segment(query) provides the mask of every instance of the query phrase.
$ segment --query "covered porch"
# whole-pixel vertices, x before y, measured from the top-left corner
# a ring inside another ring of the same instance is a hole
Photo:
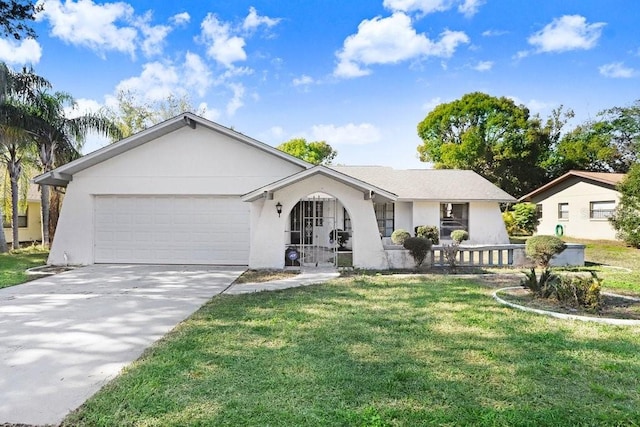
[[[374,208],[374,202],[393,202],[397,197],[392,193],[323,166],[316,166],[256,190],[243,196],[243,201],[250,203],[250,268],[279,269],[289,266],[323,267],[339,265],[340,260],[350,259],[352,266],[358,268],[388,269],[389,267],[382,243]]]

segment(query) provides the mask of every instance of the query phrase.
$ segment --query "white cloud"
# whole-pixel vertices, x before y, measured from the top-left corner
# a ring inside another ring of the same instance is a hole
[[[208,88],[212,85],[213,81],[211,72],[207,66],[200,57],[199,55],[189,52],[186,53],[183,72],[184,76],[184,82],[186,86],[197,92],[199,96],[203,97],[206,93]]]
[[[39,63],[42,53],[42,49],[39,43],[33,39],[24,39],[20,41],[16,41],[8,39],[0,39],[0,60],[8,64],[17,65],[31,65]]]
[[[247,57],[244,49],[245,41],[242,37],[234,36],[230,23],[221,22],[215,15],[210,13],[206,16],[201,25],[202,31],[202,41],[209,46],[206,52],[209,56],[227,67],[232,67],[234,62],[246,60]]]
[[[382,5],[386,8],[394,12],[400,11],[408,13],[413,12],[417,12],[422,15],[438,12],[443,12],[451,9],[457,4],[458,6],[457,10],[468,18],[476,14],[480,6],[484,4],[486,0],[384,0]]]
[[[445,11],[451,8],[453,4],[453,0],[383,0],[383,6],[390,10],[395,11],[410,12],[417,11],[424,14],[429,14],[429,13]]]
[[[485,2],[485,0],[466,0],[458,6],[458,11],[464,15],[465,17],[469,18],[473,16],[477,13],[479,9]]]
[[[179,71],[173,64],[166,64],[158,62],[151,62],[144,64],[142,73],[138,76],[121,81],[116,87],[116,91],[129,91],[144,94],[145,98],[150,101],[158,101],[166,99],[170,95],[177,93],[175,92],[185,93],[184,89],[179,86],[181,81]]]
[[[505,35],[509,33],[508,31],[491,29],[489,30],[483,31],[481,35],[484,37],[495,37]]]
[[[254,7],[250,7],[249,12],[242,25],[243,29],[250,32],[253,31],[262,25],[267,26],[265,27],[270,28],[278,24],[282,20],[279,18],[272,18],[265,16],[260,16]]]
[[[633,77],[637,75],[637,71],[632,68],[626,66],[621,62],[616,62],[614,63],[606,64],[598,68],[601,75],[612,78],[629,78]]]
[[[144,39],[141,44],[141,48],[146,56],[150,56],[162,53],[166,36],[171,32],[172,28],[164,25],[159,25],[153,26],[149,24],[151,20],[152,16],[151,12],[147,12],[144,16],[140,17],[136,21],[137,26],[141,31],[144,36]]]
[[[381,132],[373,125],[369,123],[356,124],[350,123],[343,126],[336,126],[332,124],[326,125],[318,125],[312,126],[312,139],[317,141],[321,140],[325,141],[331,145],[349,144],[350,145],[363,145],[378,142],[381,138]]]
[[[72,118],[87,114],[98,113],[103,107],[103,105],[97,101],[92,99],[81,98],[76,100],[76,105],[72,108],[66,108],[65,112],[69,118]]]
[[[297,78],[294,78],[292,82],[293,86],[304,86],[312,84],[315,82],[313,78],[307,75],[303,75]]]
[[[189,23],[191,18],[188,12],[183,12],[173,16],[170,18],[170,22],[174,25],[178,26],[185,25]]]
[[[536,47],[536,52],[561,52],[580,49],[587,50],[596,46],[597,42],[601,35],[602,29],[606,24],[602,22],[588,24],[585,17],[578,15],[566,15],[555,19],[541,30],[529,37],[527,42]]]
[[[233,116],[238,109],[244,105],[243,98],[245,93],[245,89],[243,85],[239,83],[231,83],[227,86],[233,91],[233,97],[228,103],[226,108],[228,116]]]
[[[397,12],[390,17],[385,18],[377,17],[370,20],[364,20],[359,24],[357,33],[346,38],[342,50],[337,53],[338,63],[334,71],[335,76],[348,78],[366,75],[370,73],[366,66],[376,64],[384,64],[395,63],[414,58],[425,56],[450,57],[460,43],[468,43],[469,39],[466,33],[446,30],[440,35],[440,40],[434,42],[423,34],[417,34],[411,23],[411,19],[405,13]]]
[[[70,44],[87,47],[101,53],[112,50],[134,55],[136,46],[135,41],[138,34],[137,30],[131,26],[119,26],[121,22],[130,23],[134,10],[130,5],[121,2],[115,3],[96,4],[91,0],[67,1],[63,4],[60,0],[45,0],[40,3],[44,6],[43,11],[37,15],[39,21],[47,17],[51,25],[51,34]]]
[[[422,105],[422,109],[427,112],[431,112],[434,108],[443,103],[442,99],[440,97],[436,97],[429,100]]]
[[[491,70],[493,68],[494,62],[492,61],[481,61],[476,64],[476,65],[472,67],[474,70],[482,72]]]

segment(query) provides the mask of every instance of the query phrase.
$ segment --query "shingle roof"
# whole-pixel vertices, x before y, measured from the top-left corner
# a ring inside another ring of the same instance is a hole
[[[512,202],[516,199],[476,173],[468,170],[434,169],[419,169],[397,170],[390,167],[374,166],[331,166],[331,168],[350,176],[369,183],[398,195],[398,200],[453,201],[481,201]]]
[[[576,170],[570,170],[570,171],[533,191],[523,196],[518,200],[523,201],[529,201],[533,197],[543,192],[572,177],[582,178],[613,187],[617,186],[627,174],[620,173],[594,172]]]

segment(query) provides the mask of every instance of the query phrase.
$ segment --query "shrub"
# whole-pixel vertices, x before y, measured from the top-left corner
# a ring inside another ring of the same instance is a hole
[[[439,244],[439,230],[437,226],[419,226],[415,227],[415,231],[416,237],[420,237],[429,239],[434,245]]]
[[[525,246],[526,255],[538,265],[544,268],[547,268],[553,256],[560,253],[565,250],[566,244],[560,239],[554,236],[544,235],[537,235],[539,236],[534,236],[528,239]]]
[[[536,272],[533,267],[529,273],[525,273],[526,278],[521,280],[521,285],[531,291],[536,298],[554,298],[560,303],[564,305],[576,308],[584,308],[590,311],[596,312],[601,309],[603,303],[601,293],[602,279],[598,278],[594,272],[591,273],[591,277],[565,276],[561,277],[552,273],[549,268],[544,269],[538,281],[536,276]]]
[[[539,298],[548,298],[552,295],[555,282],[559,280],[559,277],[551,272],[549,268],[544,269],[539,279],[537,277],[535,268],[531,268],[529,272],[525,272],[526,278],[521,280],[520,285],[531,291],[533,295]]]
[[[462,241],[465,241],[469,239],[469,235],[467,231],[463,230],[455,230],[451,232],[450,236],[453,241],[459,245]]]
[[[408,249],[416,264],[416,268],[420,267],[424,261],[431,248],[432,244],[430,240],[425,238],[419,237],[410,237],[404,240],[403,245],[405,249]]]
[[[518,230],[526,234],[530,235],[534,233],[538,225],[539,221],[536,206],[534,203],[518,203],[513,206],[513,216],[515,224]]]
[[[445,258],[449,266],[449,271],[455,274],[457,266],[457,257],[459,250],[459,243],[454,243],[452,244],[444,244],[442,249]]]
[[[591,272],[591,277],[563,277],[555,283],[552,295],[561,303],[576,308],[584,308],[590,311],[596,312],[600,310],[602,306],[602,298],[601,293],[602,279],[598,278],[594,272]]]
[[[403,229],[396,229],[398,230],[394,230],[391,236],[391,241],[395,244],[399,245],[403,245],[406,239],[410,237],[411,237],[410,233],[407,231]]]
[[[516,224],[514,215],[513,211],[506,211],[502,213],[502,218],[505,225],[506,230],[509,236],[512,236],[517,234],[518,232],[518,228]]]

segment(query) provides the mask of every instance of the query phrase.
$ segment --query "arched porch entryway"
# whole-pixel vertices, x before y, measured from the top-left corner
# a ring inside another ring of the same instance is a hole
[[[285,267],[294,267],[298,266],[311,267],[351,267],[353,258],[352,234],[351,221],[347,210],[338,198],[326,193],[316,192],[301,198],[293,207],[289,213],[285,226]]]

